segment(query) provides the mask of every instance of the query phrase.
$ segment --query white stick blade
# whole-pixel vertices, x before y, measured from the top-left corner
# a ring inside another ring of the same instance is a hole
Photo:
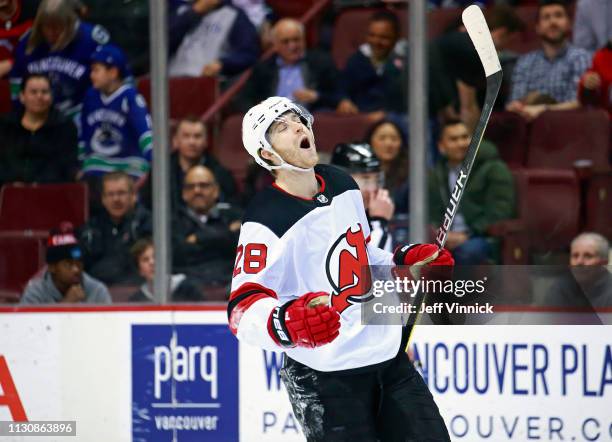
[[[497,54],[491,35],[484,16],[481,9],[476,5],[471,5],[463,11],[462,16],[463,23],[469,35],[480,58],[487,77],[501,70],[501,66]]]

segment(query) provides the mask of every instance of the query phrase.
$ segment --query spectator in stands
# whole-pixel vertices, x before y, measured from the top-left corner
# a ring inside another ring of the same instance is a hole
[[[570,272],[566,273],[554,284],[546,295],[545,300],[546,305],[557,305],[575,307],[612,307],[612,275],[608,270],[610,248],[607,239],[598,233],[586,232],[580,234],[572,240],[570,250]]]
[[[170,155],[170,189],[171,201],[173,209],[184,204],[182,195],[183,189],[184,176],[189,169],[197,165],[205,166],[212,171],[219,186],[219,200],[224,201],[232,200],[236,195],[236,188],[234,179],[230,171],[221,165],[208,148],[208,138],[205,124],[199,119],[195,117],[185,117],[179,121],[172,142],[175,151]],[[147,208],[152,209],[152,177],[150,176],[142,190],[142,198]]]
[[[128,69],[124,55],[120,49],[111,45],[99,46],[91,56],[91,79],[93,87],[88,90],[84,100],[81,115],[81,134],[79,144],[79,155],[82,162],[82,172],[85,178],[96,180],[103,174],[114,171],[123,171],[137,180],[149,171],[152,154],[152,134],[151,121],[144,98],[138,93],[134,86],[124,80],[128,73]]]
[[[14,104],[18,105],[18,91],[22,78],[28,73],[45,73],[51,80],[55,107],[66,116],[73,117],[79,114],[83,99],[87,90],[91,85],[89,75],[90,58],[97,46],[108,42],[109,36],[105,29],[79,20],[74,8],[73,0],[42,0],[39,7],[32,29],[21,39],[15,51],[15,62],[10,74],[12,93]]]
[[[575,47],[569,43],[569,35],[571,31],[571,23],[567,3],[563,0],[543,0],[539,3],[536,27],[536,31],[542,42],[542,49],[534,51],[520,57],[513,72],[512,87],[509,104],[506,109],[520,114],[528,120],[533,120],[546,110],[555,110],[572,109],[578,107],[577,90],[579,79],[590,64],[590,56],[587,50]]]
[[[579,98],[582,104],[602,107],[607,110],[612,120],[612,38],[604,47],[595,52],[593,59],[591,68],[585,73],[581,79],[579,89]]]
[[[242,106],[245,111],[270,96],[283,96],[299,103],[311,110],[335,110],[340,100],[338,74],[331,56],[325,52],[314,50],[306,50],[305,29],[301,23],[294,19],[286,18],[278,21],[273,28],[272,35],[275,55],[256,64],[248,83],[243,93]]]
[[[73,182],[78,171],[77,150],[77,130],[73,123],[51,107],[53,102],[49,78],[42,74],[30,74],[23,79],[19,96],[23,108],[15,110],[11,113],[0,118],[0,185],[10,182],[37,183]]]
[[[612,37],[612,9],[609,0],[577,0],[573,32],[573,42],[575,46],[586,49],[588,51],[593,52],[607,44]]]
[[[456,264],[473,265],[486,263],[496,258],[498,245],[495,239],[487,235],[487,228],[495,222],[513,217],[515,210],[514,184],[512,176],[507,166],[500,158],[496,146],[484,139],[481,145],[470,176],[469,186],[465,189],[461,205],[447,238],[446,247],[452,251]],[[443,158],[438,161],[430,175],[428,185],[430,222],[436,228],[441,225],[443,214],[448,203],[458,175],[459,170],[467,152],[471,138],[466,124],[458,120],[449,120],[443,124],[438,146]]]
[[[132,178],[124,172],[110,172],[102,177],[102,203],[104,210],[98,215],[94,216],[80,229],[79,238],[84,254],[85,269],[93,276],[108,284],[125,283],[132,282],[137,279],[136,270],[133,266],[129,251],[134,242],[141,238],[150,236],[152,231],[151,216],[147,210],[136,204],[137,196]]]
[[[171,9],[170,15],[169,46],[172,55],[169,66],[170,76],[215,76],[220,75],[231,76],[239,73],[256,63],[259,52],[259,39],[256,29],[242,9],[236,7],[228,0],[174,0],[170,3]]]
[[[47,242],[46,260],[48,267],[43,276],[29,281],[22,296],[20,304],[29,304],[72,303],[105,304],[111,303],[111,298],[106,286],[83,271],[82,253],[70,223],[63,223],[59,229],[55,229],[51,232]]]
[[[154,245],[152,240],[148,238],[144,238],[137,241],[132,247],[130,252],[135,263],[138,269],[139,274],[145,281],[138,291],[130,296],[129,302],[154,302],[155,298],[153,290],[155,269]],[[170,287],[171,296],[168,298],[173,302],[197,302],[204,301],[201,290],[196,282],[183,274],[176,274],[171,276]]]
[[[396,212],[401,213],[408,213],[408,199],[409,195],[408,176],[408,148],[405,135],[399,125],[393,121],[384,119],[370,127],[365,137],[365,141],[372,147],[377,157],[381,163],[381,168],[384,173],[384,178],[385,186],[391,194],[395,205]]]
[[[609,260],[609,243],[602,235],[590,232],[582,233],[572,240],[570,255],[570,266],[584,266],[607,265]]]
[[[344,94],[347,98],[341,99],[336,111],[344,114],[369,113],[373,122],[384,117],[386,112],[402,113],[406,111],[407,82],[406,61],[406,55],[397,44],[400,33],[400,26],[397,16],[389,11],[380,11],[374,13],[369,20],[366,41],[348,60],[343,75]]]
[[[240,213],[227,204],[217,204],[219,187],[211,170],[204,166],[197,165],[190,169],[185,176],[182,195],[185,205],[179,208],[174,217],[173,224],[173,260],[176,270],[198,278],[204,282],[224,280],[230,277],[240,226]]]
[[[0,2],[0,79],[8,74],[13,65],[13,52],[21,36],[32,26],[33,20],[33,15],[28,9],[24,10],[21,0],[4,0]]]
[[[429,59],[436,64],[430,71],[443,76],[454,90],[454,101],[458,108],[461,119],[466,122],[471,129],[475,128],[483,105],[486,88],[486,81],[482,64],[463,24],[457,30],[445,33],[432,42],[431,50],[436,56]],[[487,22],[504,71],[504,80],[510,80],[512,69],[517,58],[515,54],[507,52],[508,45],[513,41],[524,28],[524,23],[518,16],[514,9],[506,5],[493,6],[486,13]],[[503,92],[508,88],[504,87],[497,101],[503,103],[506,99]]]

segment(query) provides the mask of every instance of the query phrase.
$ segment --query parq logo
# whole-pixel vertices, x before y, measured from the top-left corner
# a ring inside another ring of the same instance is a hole
[[[133,441],[170,441],[185,442],[206,440],[225,441],[238,441],[238,343],[226,325],[147,325],[132,325],[132,425]]]

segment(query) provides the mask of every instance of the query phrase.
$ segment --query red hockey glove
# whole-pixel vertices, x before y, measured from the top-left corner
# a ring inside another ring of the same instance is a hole
[[[329,295],[323,292],[312,292],[303,295],[297,299],[277,307],[271,312],[268,324],[268,331],[273,340],[282,347],[303,347],[314,348],[331,342],[339,335],[340,321],[340,316],[333,306],[318,304],[314,300],[321,296]],[[309,306],[310,301],[315,302]]]
[[[433,244],[408,244],[410,245],[399,246],[394,252],[393,260],[396,265],[423,265],[454,266],[454,260],[450,252],[446,249],[439,249],[437,245]]]
[[[428,280],[438,280],[443,281],[452,279],[454,260],[450,252],[446,249],[439,249],[437,245],[433,244],[411,244],[398,247],[394,252],[393,260],[396,265],[403,266],[424,266],[418,274],[422,277]],[[393,273],[397,276],[413,278],[414,276],[407,267],[399,268]],[[435,268],[432,266],[440,266]]]

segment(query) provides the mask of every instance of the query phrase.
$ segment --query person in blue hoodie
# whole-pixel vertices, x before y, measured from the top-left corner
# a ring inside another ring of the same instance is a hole
[[[69,0],[43,0],[40,4],[32,28],[20,40],[15,50],[15,58],[13,67],[10,73],[11,94],[14,108],[19,108],[19,95],[22,78],[34,73],[45,74],[51,81],[55,108],[67,117],[76,119],[86,92],[91,84],[89,76],[91,55],[99,45],[109,43],[109,34],[103,27],[80,21],[75,11],[73,2]]]

